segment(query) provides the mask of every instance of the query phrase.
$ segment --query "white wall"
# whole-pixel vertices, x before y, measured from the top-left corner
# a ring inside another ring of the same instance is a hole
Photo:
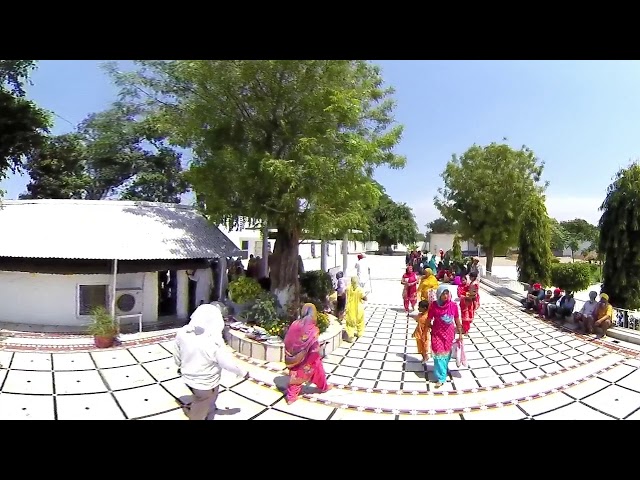
[[[430,234],[429,251],[432,253],[437,254],[440,249],[444,250],[446,252],[452,249],[455,236],[455,234],[434,234]],[[477,250],[477,246],[475,245],[473,241],[461,240],[461,247],[463,251],[473,250]]]
[[[252,254],[255,256],[262,256],[262,246],[261,233],[259,229],[244,229],[237,231],[230,231],[220,224],[218,227],[238,248],[242,249],[242,241],[248,242],[248,253],[247,257]],[[309,239],[302,242],[299,246],[299,252],[303,259],[320,258],[321,255],[320,240]],[[377,242],[359,242],[349,241],[348,253],[359,253],[367,251],[375,251],[379,248]],[[342,240],[330,241],[329,256],[333,256],[334,248],[333,244],[336,244],[336,251],[338,256],[342,255]],[[398,245],[395,251],[406,251],[406,246]],[[275,246],[275,239],[269,239],[272,253]],[[312,254],[312,244],[315,244],[315,258]]]
[[[90,317],[77,317],[77,285],[111,285],[111,275],[56,275],[16,272],[0,272],[0,322],[21,323],[33,325],[54,325],[77,326],[90,324]],[[143,322],[157,321],[158,301],[157,272],[122,274],[117,275],[117,288],[143,288]],[[123,324],[137,322],[136,318],[123,320]]]

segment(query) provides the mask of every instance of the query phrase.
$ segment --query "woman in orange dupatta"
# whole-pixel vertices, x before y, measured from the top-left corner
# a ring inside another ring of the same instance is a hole
[[[327,383],[326,374],[323,367],[319,343],[319,330],[316,324],[317,318],[317,311],[315,306],[309,302],[303,305],[301,318],[293,322],[286,333],[284,341],[285,349],[285,362],[290,374],[290,379],[285,396],[286,402],[290,404],[296,401],[305,383],[309,382],[315,384],[323,394],[331,388]]]
[[[423,364],[426,364],[429,358],[431,351],[431,342],[430,329],[431,325],[428,317],[429,301],[425,300],[421,300],[418,305],[419,314],[411,317],[415,319],[418,324],[412,335],[416,340],[418,352],[422,357]]]
[[[432,268],[425,268],[424,275],[421,280],[418,287],[418,300],[420,301],[424,300],[428,302],[435,301],[436,299],[436,293],[439,283],[434,274]]]

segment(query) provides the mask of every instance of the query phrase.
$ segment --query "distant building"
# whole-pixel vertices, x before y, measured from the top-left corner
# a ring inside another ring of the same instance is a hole
[[[444,250],[445,252],[452,249],[455,236],[453,233],[432,233],[428,235],[429,239],[426,246],[430,253],[437,254],[439,250]],[[464,254],[469,255],[478,255],[478,253],[483,254],[482,249],[478,250],[478,246],[471,240],[461,240],[461,247]]]

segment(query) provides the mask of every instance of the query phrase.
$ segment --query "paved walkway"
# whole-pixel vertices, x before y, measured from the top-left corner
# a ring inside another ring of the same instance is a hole
[[[329,380],[336,388],[326,394],[318,394],[310,387],[297,403],[286,405],[280,391],[287,381],[282,364],[247,363],[248,358],[237,357],[251,372],[252,380],[241,380],[224,372],[217,420],[247,419],[640,419],[640,364],[637,347],[610,340],[602,341],[576,335],[523,313],[519,308],[492,295],[492,291],[483,287],[482,304],[466,344],[469,368],[450,365],[450,380],[439,390],[432,389],[432,364],[422,366],[411,334],[416,324],[405,316],[399,303],[399,282],[378,280],[373,283],[375,294],[367,308],[366,335],[352,344],[346,343],[324,360]],[[177,400],[190,394],[178,376],[171,354],[170,333],[161,337],[143,339],[150,343],[103,351],[93,350],[58,353],[30,351],[6,344],[0,354],[0,419],[185,419]],[[39,339],[40,349],[47,340]]]

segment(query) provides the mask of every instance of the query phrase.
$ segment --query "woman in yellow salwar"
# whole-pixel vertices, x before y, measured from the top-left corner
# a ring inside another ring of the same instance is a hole
[[[439,286],[439,283],[433,272],[431,268],[427,268],[424,272],[424,275],[421,280],[418,287],[418,301],[424,301],[430,302],[436,300],[436,292]]]
[[[347,288],[346,295],[345,329],[348,342],[352,342],[354,337],[360,337],[364,334],[365,326],[365,314],[363,301],[367,300],[366,294],[359,285],[357,277],[352,277],[350,286]]]

